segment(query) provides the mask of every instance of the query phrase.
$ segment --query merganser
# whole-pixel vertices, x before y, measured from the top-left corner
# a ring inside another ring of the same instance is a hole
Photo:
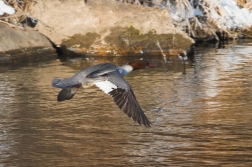
[[[123,77],[133,70],[142,69],[146,67],[154,68],[157,65],[151,64],[144,60],[136,60],[122,66],[116,66],[110,63],[98,64],[87,68],[80,71],[71,77],[65,79],[61,78],[57,78],[53,79],[52,84],[53,87],[59,88],[63,89],[58,93],[58,101],[68,100],[72,99],[80,87],[88,88],[93,85],[95,85],[99,88],[105,93],[111,96],[114,100],[118,107],[123,110],[125,114],[126,114],[136,122],[137,122],[141,125],[144,125],[149,128],[151,123],[145,115],[136,98],[131,87],[127,81],[125,81]]]

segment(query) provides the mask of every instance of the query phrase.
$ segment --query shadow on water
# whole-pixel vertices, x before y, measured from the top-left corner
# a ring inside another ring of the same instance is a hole
[[[120,111],[110,98],[101,91],[95,87],[81,90],[72,100],[60,103],[55,100],[59,90],[51,87],[51,80],[55,77],[69,77],[81,69],[96,64],[108,61],[120,65],[135,59],[135,57],[112,57],[100,58],[94,57],[69,59],[64,61],[56,60],[46,62],[30,64],[24,67],[8,70],[0,74],[0,158],[0,166],[165,166],[252,166],[252,115],[251,88],[252,80],[251,76],[252,68],[252,43],[244,43],[227,43],[220,47],[199,45],[194,48],[195,55],[186,63],[186,75],[182,75],[183,69],[183,62],[175,60],[165,64],[161,57],[141,56],[151,62],[159,64],[159,68],[134,71],[125,78],[131,85],[139,102],[146,114],[153,124],[151,128],[146,128],[137,124]]]

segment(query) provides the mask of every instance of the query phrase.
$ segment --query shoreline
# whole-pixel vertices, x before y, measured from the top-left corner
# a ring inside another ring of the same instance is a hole
[[[144,54],[151,55],[165,55],[169,58],[181,54],[185,51],[190,52],[191,48],[195,43],[206,42],[214,43],[229,40],[231,35],[234,40],[241,38],[252,38],[251,28],[244,30],[236,30],[233,35],[225,31],[219,32],[216,26],[207,23],[203,24],[203,20],[194,19],[190,20],[195,25],[186,30],[182,31],[177,24],[174,23],[173,14],[167,9],[124,3],[115,2],[108,0],[93,0],[85,1],[79,0],[73,1],[55,1],[43,0],[39,3],[31,2],[26,2],[22,9],[15,7],[16,13],[14,14],[0,16],[0,55],[0,64],[15,64],[26,61],[39,59],[39,55],[58,53],[58,56],[69,57],[82,57],[86,55],[99,56],[115,56],[140,55]],[[9,23],[13,24],[13,18],[17,22],[16,27],[11,27]],[[198,25],[205,25],[202,30]],[[63,10],[67,6],[69,10]],[[9,20],[4,23],[4,19]],[[43,50],[43,48],[48,48],[48,50]],[[197,22],[202,21],[202,24]],[[17,28],[18,26],[23,29]]]

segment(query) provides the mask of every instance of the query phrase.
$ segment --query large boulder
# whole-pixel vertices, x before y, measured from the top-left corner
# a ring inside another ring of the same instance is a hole
[[[107,53],[123,54],[142,51],[143,50],[159,50],[156,44],[158,40],[163,49],[172,48],[181,48],[188,49],[193,42],[193,41],[187,34],[175,28],[167,10],[163,10],[159,8],[151,8],[151,7],[121,3],[109,0],[86,0],[88,1],[78,0],[73,1],[69,0],[53,0],[42,0],[38,2],[33,0],[28,6],[26,10],[34,17],[38,19],[39,21],[35,29],[47,36],[57,45],[66,45],[67,48],[71,48],[81,52],[92,52],[99,53],[103,55]]]
[[[6,24],[2,23],[0,23],[0,52],[1,52],[18,49],[23,48],[42,47],[52,47],[52,46],[48,39],[42,34],[37,31],[34,30],[29,28],[26,29],[12,28]]]
[[[49,40],[42,34],[38,32],[28,28],[26,29],[12,28],[6,24],[2,23],[0,23],[0,65],[7,64],[14,64],[22,62],[27,62],[31,60],[51,59],[56,57],[55,50],[52,46]]]

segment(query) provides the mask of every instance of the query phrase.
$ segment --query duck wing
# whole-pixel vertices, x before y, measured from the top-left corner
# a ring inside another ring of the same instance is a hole
[[[105,93],[111,96],[114,100],[118,107],[123,110],[125,114],[126,114],[136,122],[147,127],[151,127],[151,123],[146,116],[143,111],[136,98],[132,89],[128,83],[118,72],[116,68],[113,70],[109,70],[107,73],[103,71],[103,72],[99,71],[98,73],[92,73],[87,76],[87,78],[93,80],[93,83],[98,87]]]

